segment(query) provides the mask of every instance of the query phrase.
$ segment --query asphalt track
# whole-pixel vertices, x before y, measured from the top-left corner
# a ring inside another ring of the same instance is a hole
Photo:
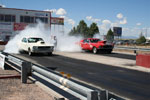
[[[101,87],[124,97],[136,100],[150,100],[150,73],[148,73],[122,68],[117,67],[113,66],[106,65],[98,63],[91,62],[82,60],[75,59],[63,56],[57,55],[54,54],[53,56],[39,55],[33,56],[31,57],[26,54],[22,54],[21,56],[31,59],[46,67],[57,67],[56,71],[64,71],[65,73],[69,73],[74,77],[87,83],[93,84],[97,86]],[[130,58],[134,59],[134,56],[129,55],[123,56],[123,54],[118,54],[116,57],[120,55],[121,55],[127,59]],[[116,54],[109,54],[109,57],[110,55],[114,56]],[[107,56],[108,56],[107,54],[102,54]]]
[[[116,53],[112,52],[111,54],[104,54],[106,53],[102,54],[98,54],[101,55],[111,57],[120,58],[134,60],[136,60],[136,56],[134,55],[130,55],[126,54]]]

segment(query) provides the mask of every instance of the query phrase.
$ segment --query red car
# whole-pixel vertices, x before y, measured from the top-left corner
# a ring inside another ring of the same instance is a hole
[[[108,41],[97,39],[99,38],[86,38],[88,39],[84,39],[80,41],[80,45],[83,50],[87,50],[91,51],[96,54],[97,52],[98,54],[98,51],[102,50],[100,51],[106,51],[107,53],[111,53],[113,49],[114,45],[111,43],[106,42]]]

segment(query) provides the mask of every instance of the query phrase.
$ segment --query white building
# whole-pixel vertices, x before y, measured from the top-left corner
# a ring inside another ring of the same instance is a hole
[[[62,18],[58,18],[58,21],[55,17],[55,19],[51,17],[51,12],[47,11],[30,10],[22,9],[10,8],[6,8],[0,7],[0,40],[7,41],[8,41],[10,37],[17,33],[17,31],[23,30],[27,25],[34,25],[38,22],[36,21],[39,20],[44,23],[47,27],[51,27],[51,23],[53,24],[57,24],[64,25],[64,19]]]

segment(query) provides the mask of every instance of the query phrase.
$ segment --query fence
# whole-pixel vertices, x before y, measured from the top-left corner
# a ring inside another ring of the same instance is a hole
[[[129,50],[138,51],[150,51],[150,48],[143,48],[131,47],[127,47],[115,46],[114,49]]]

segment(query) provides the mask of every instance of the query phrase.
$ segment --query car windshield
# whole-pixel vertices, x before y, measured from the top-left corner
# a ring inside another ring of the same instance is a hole
[[[96,43],[101,40],[99,39],[90,39],[90,42],[92,43]]]
[[[43,41],[43,39],[41,38],[29,38],[28,41],[30,43],[35,43],[39,41]]]

